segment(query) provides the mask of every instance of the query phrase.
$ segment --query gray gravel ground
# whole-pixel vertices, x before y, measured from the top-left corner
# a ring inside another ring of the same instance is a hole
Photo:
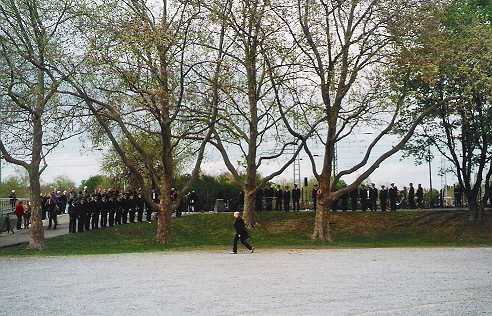
[[[185,252],[42,258],[0,258],[0,315],[7,315],[492,315],[492,248],[433,248],[429,249],[364,249],[342,250],[279,250],[259,251],[253,255],[244,253],[236,256],[217,252]]]

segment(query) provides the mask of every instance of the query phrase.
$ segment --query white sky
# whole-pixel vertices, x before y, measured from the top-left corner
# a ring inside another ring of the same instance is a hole
[[[59,148],[48,157],[48,167],[41,178],[48,183],[59,175],[67,176],[77,184],[93,175],[101,173],[100,169],[102,158],[102,151],[91,151],[83,148],[83,143],[78,139],[72,139]],[[411,159],[401,160],[401,155],[397,154],[386,161],[370,176],[370,181],[380,185],[387,185],[393,182],[399,187],[408,186],[408,182],[421,183],[425,187],[429,187],[429,176],[428,165],[416,166]],[[339,169],[351,167],[362,155],[364,141],[359,139],[343,140],[338,147],[338,159]],[[217,175],[224,172],[226,168],[219,154],[210,148],[207,157],[201,168],[206,174]],[[441,188],[445,181],[449,184],[453,183],[452,175],[447,175],[446,179],[438,174],[442,163],[441,156],[437,155],[432,164],[432,179],[434,188]],[[306,154],[301,151],[301,178],[313,176],[311,166]],[[279,168],[281,161],[265,163],[259,171],[264,175],[272,172]],[[16,173],[17,168],[2,161],[2,177],[5,178]],[[293,166],[290,166],[282,175],[277,178],[276,182],[292,181],[293,175]],[[387,140],[375,148],[375,154],[380,153],[391,145],[391,141]],[[239,159],[239,152],[236,156],[232,154],[230,159],[234,162]],[[312,150],[314,154],[321,153],[321,148],[317,149],[315,145]],[[354,179],[355,176],[346,178],[347,182]],[[322,157],[317,157],[317,162],[321,163]]]

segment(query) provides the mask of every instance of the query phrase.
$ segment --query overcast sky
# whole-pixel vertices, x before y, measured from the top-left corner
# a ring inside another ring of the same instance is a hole
[[[101,173],[100,167],[102,158],[102,152],[83,149],[83,143],[78,139],[72,139],[59,148],[49,156],[48,167],[43,174],[42,180],[48,182],[61,175],[67,176],[77,184],[91,176]],[[429,187],[429,176],[428,165],[416,166],[412,159],[401,160],[401,155],[396,155],[383,163],[373,174],[370,178],[370,182],[387,185],[393,182],[399,187],[407,186],[409,182],[422,183],[424,187]],[[339,169],[344,169],[352,166],[362,157],[362,153],[368,140],[366,136],[358,136],[344,141],[338,145],[338,161]],[[210,148],[207,157],[202,167],[203,172],[210,175],[217,175],[227,170],[219,154]],[[453,179],[450,174],[446,178],[439,175],[439,170],[443,160],[437,155],[432,164],[432,179],[434,188],[441,188],[445,181],[449,184],[453,184]],[[311,166],[306,154],[301,152],[301,178],[313,176]],[[274,171],[280,167],[282,160],[262,165],[260,172],[265,175]],[[18,168],[3,162],[2,173],[5,178],[18,172]],[[279,182],[292,181],[293,175],[293,168],[291,165],[284,173],[275,180]],[[375,153],[380,154],[391,146],[393,140],[387,139],[375,148]],[[313,144],[312,153],[322,153],[321,147]],[[230,158],[234,163],[241,157],[232,153]],[[345,178],[346,182],[353,180],[355,175]],[[322,158],[318,157],[317,162],[321,162]]]

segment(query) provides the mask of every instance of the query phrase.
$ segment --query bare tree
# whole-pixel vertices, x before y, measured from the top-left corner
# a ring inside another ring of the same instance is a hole
[[[283,126],[282,118],[278,109],[271,79],[277,82],[283,81],[291,70],[286,64],[288,60],[282,57],[291,55],[289,49],[281,50],[284,46],[279,44],[284,40],[281,21],[272,10],[271,1],[261,1],[231,0],[225,2],[226,8],[217,18],[218,23],[225,24],[225,38],[224,42],[225,66],[221,75],[222,80],[219,88],[220,106],[213,136],[210,142],[220,153],[227,168],[244,192],[244,217],[248,226],[253,227],[255,223],[255,203],[257,190],[270,180],[283,173],[295,160],[302,148],[302,144],[312,130],[292,137]],[[270,160],[284,160],[278,170],[263,176],[259,183],[259,169]],[[282,60],[282,67],[276,67],[276,75],[269,75],[268,59],[273,56]],[[244,177],[238,170],[234,158],[239,158],[240,163],[245,169]],[[212,2],[211,11],[223,2]],[[285,112],[290,112],[290,107],[286,106]]]
[[[188,190],[191,182],[198,176],[205,152],[206,145],[212,134],[212,127],[216,120],[218,99],[214,88],[218,83],[223,55],[221,47],[223,39],[220,29],[208,35],[219,49],[215,51],[205,50],[198,44],[206,38],[205,32],[207,17],[201,6],[193,1],[163,1],[158,4],[140,0],[126,1],[115,1],[99,8],[90,27],[85,30],[90,43],[87,54],[91,56],[86,71],[70,82],[74,90],[63,92],[83,99],[100,127],[144,193],[147,202],[159,213],[156,239],[163,244],[169,242],[171,215],[177,204],[171,200],[171,190],[174,185],[177,159],[183,151],[192,152],[194,159],[190,180],[180,192],[180,197]],[[147,148],[137,139],[142,138],[157,139],[159,158],[157,165],[153,160],[156,150]],[[138,167],[124,149],[124,143],[140,159],[144,168]],[[154,187],[160,190],[160,205],[152,203],[151,191]],[[145,180],[148,175],[150,182]]]
[[[60,96],[58,90],[64,81],[64,77],[47,75],[47,69],[58,64],[68,57],[66,48],[73,44],[73,30],[70,26],[73,20],[79,17],[78,4],[74,1],[1,0],[0,5],[0,89],[1,96],[0,111],[0,152],[7,162],[23,167],[29,175],[32,221],[30,247],[34,249],[42,249],[44,241],[44,235],[41,214],[40,185],[40,176],[47,166],[46,157],[63,141],[79,133],[73,119],[77,111],[71,100]]]
[[[296,111],[300,119],[317,131],[315,137],[323,147],[323,163],[319,173],[309,142],[304,142],[304,148],[311,161],[313,172],[319,183],[319,193],[314,230],[312,238],[324,241],[333,241],[329,226],[329,209],[341,196],[355,189],[388,158],[400,150],[410,138],[415,129],[431,109],[423,108],[419,114],[410,118],[403,115],[412,105],[410,96],[405,85],[393,85],[387,79],[392,73],[400,46],[400,38],[407,30],[404,23],[409,23],[406,14],[410,12],[411,4],[407,1],[358,0],[352,1],[296,0],[293,5],[291,1],[281,1],[277,3],[275,11],[290,33],[289,41],[294,42],[300,55],[298,62],[302,64],[300,73],[292,84],[274,84],[278,106],[282,107],[286,96],[290,95],[291,100],[299,105]],[[358,163],[344,170],[334,169],[336,145],[363,128],[370,130],[374,137],[367,142],[366,151]],[[398,129],[404,131],[398,142],[382,154],[376,156],[372,150],[386,136]],[[344,188],[336,189],[336,183],[343,177],[356,174],[354,181]],[[295,137],[298,133],[284,114],[285,125]],[[276,67],[273,61],[271,68]]]

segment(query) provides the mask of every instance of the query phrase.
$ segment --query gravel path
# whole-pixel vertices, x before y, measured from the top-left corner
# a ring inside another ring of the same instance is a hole
[[[301,251],[292,250],[260,251],[252,255],[244,253],[236,256],[217,252],[185,252],[42,258],[0,258],[0,315],[238,315],[492,315],[492,248],[433,248],[429,249],[372,249]]]

